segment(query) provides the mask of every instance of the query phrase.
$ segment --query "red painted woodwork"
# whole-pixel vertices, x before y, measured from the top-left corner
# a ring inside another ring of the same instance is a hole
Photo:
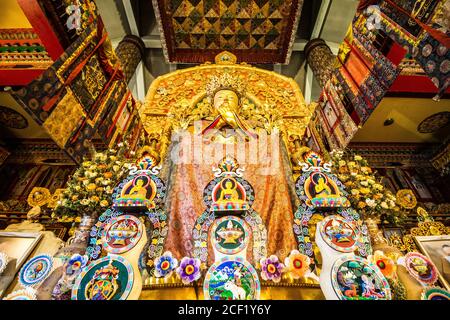
[[[17,0],[24,13],[33,27],[34,31],[38,34],[48,53],[53,60],[56,61],[64,51],[64,50],[58,38],[49,22],[47,17],[42,9],[39,4],[37,0]]]
[[[26,85],[39,76],[39,75],[46,70],[42,69],[0,69],[0,86],[15,86]]]
[[[428,76],[408,75],[399,75],[392,85],[389,91],[391,93],[430,93],[434,94],[438,93],[438,88],[433,84],[431,80]],[[446,89],[446,93],[450,93],[450,88]]]

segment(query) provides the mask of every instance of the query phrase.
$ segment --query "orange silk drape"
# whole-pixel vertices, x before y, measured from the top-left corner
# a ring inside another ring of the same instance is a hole
[[[243,176],[253,187],[255,194],[255,200],[252,207],[261,217],[267,230],[267,255],[275,254],[282,259],[289,255],[290,251],[297,248],[292,226],[298,200],[295,195],[293,179],[286,150],[280,139],[275,143],[263,143],[267,149],[267,158],[263,160],[259,159],[258,163],[249,163],[249,142],[234,148],[247,148],[247,158],[239,161],[240,167],[245,169]],[[216,158],[208,163],[202,162],[196,164],[188,163],[175,164],[169,155],[165,162],[164,169],[162,175],[167,184],[166,208],[168,215],[169,230],[165,243],[164,250],[170,250],[175,257],[193,256],[193,242],[192,231],[198,218],[206,208],[203,202],[203,190],[214,177],[212,166],[216,167],[223,154],[216,154]],[[214,252],[208,243],[208,262],[214,261]],[[251,262],[256,263],[253,259],[251,245],[247,251],[247,259]],[[268,167],[269,162],[274,169],[272,174],[264,174],[264,168]],[[194,143],[187,142],[192,153]],[[180,146],[172,144],[171,151]],[[223,150],[231,146],[222,145]]]

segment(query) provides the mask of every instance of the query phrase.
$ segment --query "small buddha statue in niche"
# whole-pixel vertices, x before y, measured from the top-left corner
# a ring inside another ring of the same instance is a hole
[[[337,188],[330,179],[327,178],[324,174],[320,173],[317,173],[312,176],[311,177],[311,181],[314,187],[314,194],[315,192],[314,198],[336,198],[340,196],[337,192]]]
[[[315,185],[316,197],[322,197],[337,196],[333,194],[332,193],[331,188],[325,183],[325,179],[322,177],[321,176],[318,180],[318,183]]]
[[[243,96],[244,90],[242,82],[239,78],[233,76],[228,73],[224,73],[219,77],[215,76],[208,84],[206,90],[209,98],[213,104],[214,108],[219,114],[201,133],[205,135],[213,129],[219,130],[227,126],[243,132],[248,137],[258,138],[257,136],[246,122],[238,116],[237,111],[241,101],[240,100]]]
[[[237,186],[235,182],[234,184],[234,188],[232,182],[228,180],[225,181],[225,185],[223,188],[223,182],[222,185],[223,189],[222,187],[221,193],[218,200],[216,201],[219,205],[220,204],[231,202],[236,203],[241,203],[245,202],[241,199],[239,199],[239,195],[237,191]]]
[[[341,195],[338,187],[332,178],[321,172],[315,172],[310,175],[306,180],[304,185],[305,189],[306,196],[308,197],[307,204],[318,207],[332,207],[341,206],[348,207],[350,204],[347,198],[342,196]]]
[[[141,199],[146,199],[146,197],[147,191],[145,187],[143,187],[144,182],[142,179],[138,179],[136,182],[136,183],[131,189],[129,193],[128,198]]]
[[[156,195],[157,189],[155,184],[153,180],[146,176],[139,176],[133,180],[128,182],[123,188],[120,196],[119,196],[114,200],[115,206],[124,207],[136,207],[145,206],[150,209],[156,206],[155,202],[153,201]]]

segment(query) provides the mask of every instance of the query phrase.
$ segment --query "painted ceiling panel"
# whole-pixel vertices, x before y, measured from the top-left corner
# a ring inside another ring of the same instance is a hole
[[[200,63],[213,60],[214,56],[224,50],[231,51],[238,57],[238,61],[244,61],[250,63],[288,63],[294,39],[303,4],[303,0],[201,0],[153,0],[156,17],[160,26],[164,52],[167,61],[174,63]]]

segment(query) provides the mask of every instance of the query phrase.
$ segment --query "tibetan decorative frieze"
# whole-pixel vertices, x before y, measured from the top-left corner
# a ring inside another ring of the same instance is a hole
[[[50,66],[53,62],[46,51],[44,46],[36,33],[31,29],[0,29],[0,69],[21,68],[26,68],[41,69],[43,70]]]

